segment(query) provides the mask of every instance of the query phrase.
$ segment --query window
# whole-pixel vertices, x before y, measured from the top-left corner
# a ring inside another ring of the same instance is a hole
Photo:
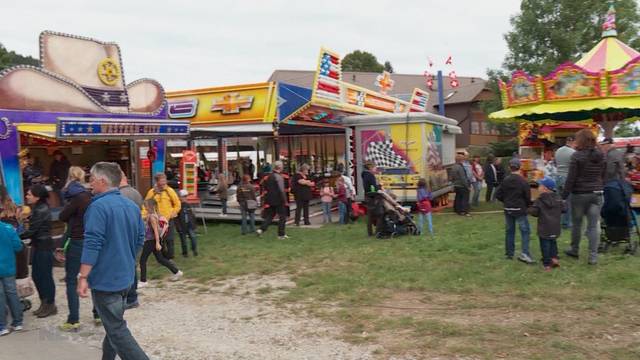
[[[477,121],[472,121],[471,124],[471,134],[479,134],[480,132],[480,123]]]

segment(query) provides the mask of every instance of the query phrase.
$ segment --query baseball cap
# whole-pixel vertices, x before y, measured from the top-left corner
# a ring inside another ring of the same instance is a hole
[[[612,138],[611,138],[605,138],[599,143],[600,145],[613,144],[614,142]]]
[[[544,186],[550,190],[554,191],[556,188],[556,184],[555,180],[550,177],[546,176],[541,179],[537,181],[537,183]]]
[[[183,197],[184,196],[188,196],[188,194],[189,194],[187,190],[183,189],[182,188],[179,192],[179,196]]]
[[[512,168],[520,169],[521,165],[521,163],[519,159],[517,158],[513,158],[509,161],[509,165],[511,169]]]

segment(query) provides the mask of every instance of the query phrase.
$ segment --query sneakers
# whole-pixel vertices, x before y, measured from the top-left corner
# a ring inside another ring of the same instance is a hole
[[[528,255],[523,253],[522,252],[518,258],[518,260],[527,264],[533,264],[534,262],[534,260]]]
[[[139,289],[144,288],[148,286],[148,282],[139,281],[137,287]]]
[[[183,272],[179,270],[178,272],[173,275],[170,279],[172,281],[177,281],[183,276]]]
[[[94,325],[96,326],[100,326],[102,325],[102,321],[100,317],[94,317]]]
[[[257,229],[256,232],[257,236],[261,236],[263,232],[262,229]]]
[[[0,330],[0,338],[1,336],[5,336],[9,334],[10,334],[10,330],[5,328]]]
[[[76,323],[72,323],[66,322],[60,326],[60,330],[62,331],[69,332],[76,331],[80,328],[80,324],[78,322]]]
[[[290,237],[286,235],[282,235],[284,236],[278,236],[279,241],[280,240],[283,240],[290,239]]]
[[[554,258],[551,259],[551,267],[554,268],[560,267],[559,259],[554,257]]]
[[[11,326],[11,331],[14,332],[19,332],[23,330],[23,325],[17,325],[15,326]]]
[[[573,258],[577,259],[579,258],[579,254],[571,249],[568,249],[564,251],[565,255],[566,255]]]
[[[131,303],[127,303],[125,306],[125,310],[129,310],[131,309],[138,308],[140,305],[138,301]]]
[[[505,260],[513,260],[513,255],[505,255]]]
[[[552,270],[551,266],[544,266],[544,271],[547,272],[551,272]]]

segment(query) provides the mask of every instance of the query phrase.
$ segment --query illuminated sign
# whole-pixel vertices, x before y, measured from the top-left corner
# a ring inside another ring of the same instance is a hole
[[[189,134],[189,123],[185,121],[153,120],[145,119],[106,119],[84,118],[59,118],[57,126],[57,137],[61,139],[106,139],[141,138],[176,137],[187,137]]]
[[[168,109],[169,117],[174,119],[187,118],[192,118],[196,113],[198,106],[198,99],[189,99],[191,100],[186,100],[171,102],[168,103]]]

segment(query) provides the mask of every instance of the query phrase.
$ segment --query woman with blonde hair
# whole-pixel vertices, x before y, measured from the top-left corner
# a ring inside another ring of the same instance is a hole
[[[222,216],[226,216],[227,214],[228,187],[228,183],[227,178],[222,172],[218,176],[217,193],[219,198],[221,202],[222,210]]]
[[[582,129],[576,135],[576,150],[571,157],[568,173],[562,195],[564,200],[571,194],[571,212],[572,220],[571,247],[564,251],[566,255],[577,259],[579,255],[579,247],[581,238],[583,217],[587,218],[587,228],[586,235],[589,241],[589,256],[588,263],[592,265],[597,264],[598,252],[597,254],[599,235],[599,221],[601,208],[603,204],[603,181],[606,168],[605,155],[596,147],[596,135],[589,129]]]

